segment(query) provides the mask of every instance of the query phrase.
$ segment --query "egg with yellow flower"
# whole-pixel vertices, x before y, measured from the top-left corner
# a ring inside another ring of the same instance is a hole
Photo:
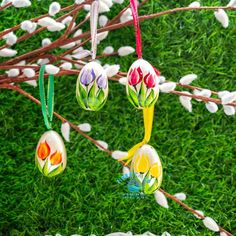
[[[147,144],[145,144],[136,151],[132,160],[131,166],[131,170],[133,174],[133,178],[137,178],[142,185],[142,191],[147,194],[151,194],[152,193],[160,187],[162,180],[162,166],[161,161],[155,149],[151,146]]]

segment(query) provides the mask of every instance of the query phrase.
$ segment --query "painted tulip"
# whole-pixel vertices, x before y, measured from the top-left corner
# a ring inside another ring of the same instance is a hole
[[[43,160],[47,158],[48,157],[50,152],[50,148],[46,141],[44,143],[40,143],[38,148],[37,150],[37,154],[39,158]]]
[[[106,89],[108,83],[106,75],[102,74],[97,78],[97,80],[96,81],[99,88],[102,89]]]
[[[95,80],[95,74],[93,69],[91,70],[87,70],[85,69],[82,73],[80,78],[80,82],[84,85],[87,86]]]
[[[144,82],[148,89],[149,88],[154,88],[156,86],[156,82],[154,76],[151,74],[147,74],[144,78]]]
[[[157,100],[158,99],[159,91],[157,76],[157,75],[161,73],[156,69],[149,63],[147,61],[142,59],[137,59],[131,66],[128,72],[127,79],[128,79],[128,83],[126,85],[126,90],[129,101],[137,108],[141,109],[153,106]]]
[[[132,69],[131,70],[128,77],[129,78],[128,83],[133,86],[138,84],[142,81],[143,77],[143,75],[140,67]]]
[[[102,108],[102,107],[105,103],[108,95],[108,80],[105,72],[102,66],[96,62],[90,62],[83,67],[79,75],[77,80],[76,91],[76,97],[79,104],[83,109],[87,110],[96,111]]]
[[[162,180],[162,165],[159,157],[157,153],[153,147],[149,145],[145,144],[137,150],[133,157],[131,165],[132,177],[133,179],[141,184],[141,191],[142,191],[146,194],[151,194],[159,188],[161,184]]]
[[[57,165],[61,163],[62,159],[62,154],[59,152],[57,151],[53,153],[50,157],[50,161],[51,165]]]
[[[54,131],[50,130],[50,131],[45,132],[41,137],[38,143],[36,150],[35,158],[36,164],[42,174],[48,177],[51,177],[59,174],[65,169],[67,161],[67,156],[64,144],[62,139],[58,133]]]

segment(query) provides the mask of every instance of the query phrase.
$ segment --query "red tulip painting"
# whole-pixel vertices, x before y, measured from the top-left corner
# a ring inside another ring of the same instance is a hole
[[[36,151],[35,158],[36,164],[42,174],[48,177],[52,177],[59,174],[65,169],[67,161],[67,156],[65,147],[62,139],[58,133],[52,130],[45,132],[40,139],[37,146]]]
[[[141,109],[150,107],[155,104],[158,98],[159,92],[157,76],[159,76],[160,72],[156,69],[152,67],[152,65],[143,59],[137,59],[131,66],[128,72],[128,82],[126,86],[126,89],[129,101],[137,108]]]

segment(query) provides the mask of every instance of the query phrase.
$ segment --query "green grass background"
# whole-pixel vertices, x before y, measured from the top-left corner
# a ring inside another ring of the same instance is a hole
[[[158,235],[167,230],[173,235],[216,235],[204,227],[202,222],[173,202],[169,201],[170,209],[165,209],[157,205],[153,196],[142,199],[123,199],[121,196],[127,189],[115,181],[122,169],[120,165],[105,153],[100,151],[91,143],[75,132],[71,130],[71,142],[66,144],[68,155],[68,164],[64,173],[52,179],[44,178],[37,169],[34,162],[35,149],[39,138],[46,130],[39,107],[16,92],[0,90],[0,236],[55,235],[58,231],[63,235],[79,234],[84,235],[104,235],[116,231],[131,232],[138,234],[148,231]],[[235,160],[236,122],[235,117],[226,117],[221,106],[217,114],[210,114],[205,108],[203,103],[193,101],[193,112],[189,113],[181,106],[176,95],[161,94],[155,109],[155,121],[150,144],[156,148],[162,160],[164,171],[163,188],[170,193],[183,192],[187,194],[186,203],[196,209],[202,210],[230,231],[236,233],[236,204]],[[188,73],[196,73],[200,78],[193,84],[214,90],[236,90],[235,76],[236,72],[236,12],[229,12],[231,24],[226,30],[216,21],[212,12],[201,11],[180,13],[142,22],[143,56],[160,70],[168,80],[178,81],[180,77]],[[75,96],[76,75],[57,78],[55,86],[55,110],[75,124],[87,122],[92,123],[92,130],[89,134],[94,138],[108,142],[111,150],[127,150],[142,139],[143,133],[142,113],[134,109],[126,98],[125,87],[115,82],[110,82],[109,99],[101,112],[85,112],[78,106]],[[51,1],[42,0],[38,1],[33,0],[33,7],[17,10],[12,8],[0,13],[0,30],[5,29],[26,19],[46,12]],[[133,27],[127,27],[120,30],[110,32],[108,38],[97,47],[101,53],[105,46],[112,45],[116,49],[125,45],[135,46]],[[190,1],[185,0],[175,1],[151,1],[140,9],[140,14],[148,14],[170,8],[189,5]],[[15,47],[22,54],[39,46],[42,39],[46,36],[54,39],[59,35],[43,33]],[[120,63],[122,71],[126,71],[135,59],[135,54],[122,58],[116,57],[103,59],[103,63]],[[25,84],[21,86],[38,98],[38,89]],[[201,1],[202,5],[224,5],[228,1]],[[108,16],[112,17],[121,10],[121,5],[114,5]],[[61,123],[55,117],[54,129],[59,132]],[[61,0],[62,6],[70,5],[73,1]]]

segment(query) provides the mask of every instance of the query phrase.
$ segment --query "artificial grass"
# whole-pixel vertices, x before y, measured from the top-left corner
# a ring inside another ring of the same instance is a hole
[[[39,138],[46,131],[42,117],[40,107],[15,92],[1,90],[0,97],[1,104],[0,129],[0,235],[20,236],[25,235],[55,235],[58,231],[63,235],[79,234],[84,235],[104,235],[116,231],[131,232],[138,234],[148,231],[158,235],[166,230],[173,235],[216,235],[204,227],[202,222],[173,202],[169,201],[170,209],[165,209],[157,205],[153,196],[142,199],[123,199],[122,194],[126,191],[126,187],[116,182],[122,167],[105,153],[100,151],[92,144],[74,131],[71,132],[71,142],[66,144],[68,155],[68,164],[64,173],[54,178],[49,179],[42,176],[35,166],[34,159],[35,149]],[[176,95],[161,94],[155,109],[155,122],[150,144],[156,148],[162,160],[164,169],[163,189],[172,194],[183,192],[187,194],[186,203],[196,209],[202,210],[217,221],[222,226],[234,233],[236,232],[235,179],[236,171],[235,164],[236,118],[226,116],[221,109],[215,114],[210,114],[205,108],[203,103],[193,101],[193,112],[189,113],[181,106]],[[193,84],[214,90],[236,90],[235,75],[236,71],[234,50],[236,46],[235,12],[229,12],[231,23],[228,29],[223,29],[215,19],[212,12],[201,11],[180,13],[147,21],[141,23],[143,34],[143,56],[156,66],[168,80],[176,81],[182,76],[188,73],[196,73],[200,78]],[[117,149],[126,150],[142,139],[143,132],[141,112],[134,109],[127,100],[124,87],[115,82],[110,82],[109,100],[100,112],[86,112],[79,108],[75,96],[76,76],[68,76],[56,79],[55,110],[71,121],[78,124],[88,122],[92,124],[92,130],[89,134],[94,138],[108,142],[111,150]],[[0,29],[4,29],[22,21],[23,19],[46,12],[49,1],[33,1],[34,7],[20,10],[8,9],[5,14],[0,13]],[[105,46],[112,45],[117,49],[125,45],[135,46],[132,26],[119,30],[110,32],[108,38],[98,46],[101,52]],[[174,7],[187,5],[191,2],[182,0],[177,2],[164,1],[160,2],[150,1],[140,9],[140,14],[147,14]],[[135,54],[124,58],[116,57],[103,59],[103,63],[119,63],[125,72],[135,58]],[[45,34],[20,44],[17,48],[23,53],[38,46]],[[227,1],[208,1],[201,1],[202,5],[225,5]],[[38,90],[25,84],[21,86],[38,98]],[[120,10],[122,6],[116,5],[109,14],[109,18]],[[54,129],[59,132],[61,123],[54,117]],[[59,2],[65,7],[73,2],[64,0]],[[36,13],[28,9],[35,9]]]

